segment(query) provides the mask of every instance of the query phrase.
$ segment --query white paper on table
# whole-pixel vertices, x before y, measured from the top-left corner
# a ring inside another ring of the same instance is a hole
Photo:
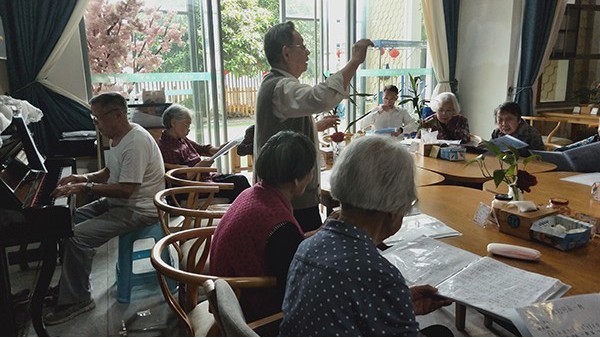
[[[587,185],[591,187],[595,182],[599,182],[600,180],[600,172],[595,172],[593,173],[588,173],[570,176],[568,177],[561,178],[561,180],[580,184]]]
[[[382,255],[396,267],[399,269],[409,286],[427,284],[434,286],[439,284],[450,276],[461,270],[470,264],[480,259],[480,256],[437,240],[426,237],[422,237],[414,241],[409,242],[404,241],[384,251]]]
[[[548,337],[559,336],[573,337],[574,336],[600,336],[600,293],[598,293],[572,296],[538,303],[516,309],[517,311],[532,336],[544,336]]]
[[[212,156],[208,160],[212,161],[226,153],[234,147],[241,143],[243,141],[244,137],[245,136],[241,136],[237,138],[230,141],[223,147]]]
[[[542,301],[559,297],[569,290],[570,286],[563,283],[558,279],[516,268],[489,257],[483,257],[437,286],[439,294],[446,297],[506,318],[512,318],[516,308],[525,306]]]
[[[400,230],[393,235],[384,240],[384,244],[389,245],[393,245],[401,241],[412,241],[422,236],[434,238],[442,238],[447,237],[460,236],[461,233],[450,227],[436,218],[425,214],[420,213],[418,214],[405,216]]]

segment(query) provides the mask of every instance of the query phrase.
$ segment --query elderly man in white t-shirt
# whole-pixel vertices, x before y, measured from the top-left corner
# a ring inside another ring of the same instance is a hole
[[[57,197],[78,193],[89,193],[101,198],[77,209],[74,218],[74,236],[65,241],[61,276],[58,287],[58,304],[43,318],[47,325],[63,323],[82,313],[92,310],[95,306],[91,293],[90,277],[93,259],[97,248],[112,238],[139,228],[151,225],[158,221],[153,201],[153,196],[164,188],[164,169],[162,156],[158,146],[148,131],[136,124],[129,122],[127,116],[127,103],[119,93],[103,93],[90,100],[93,121],[100,133],[110,139],[110,148],[106,157],[106,167],[98,171],[82,175],[72,175],[60,180],[53,194]]]

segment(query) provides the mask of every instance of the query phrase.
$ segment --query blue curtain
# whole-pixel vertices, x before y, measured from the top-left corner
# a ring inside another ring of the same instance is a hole
[[[448,49],[449,69],[449,80],[452,92],[456,94],[458,90],[458,84],[455,77],[456,73],[456,61],[457,57],[458,35],[459,10],[460,4],[460,0],[443,0],[444,16],[445,20],[446,36]]]
[[[76,4],[77,0],[54,0],[50,1],[28,0],[0,0],[0,11],[2,15],[6,41],[7,55],[7,70],[9,78],[10,94],[13,98],[25,100],[43,111],[44,116],[40,122],[30,124],[30,128],[34,134],[34,138],[42,153],[48,156],[67,153],[65,148],[60,144],[59,139],[63,131],[84,130],[93,130],[94,126],[89,116],[90,111],[84,106],[50,90],[34,80],[54,48],[62,33]]]
[[[521,45],[521,59],[517,84],[515,100],[521,108],[524,115],[533,115],[533,93],[532,86],[540,71],[542,60],[549,38],[557,3],[556,0],[541,1],[537,0],[526,0],[523,16],[523,23]]]

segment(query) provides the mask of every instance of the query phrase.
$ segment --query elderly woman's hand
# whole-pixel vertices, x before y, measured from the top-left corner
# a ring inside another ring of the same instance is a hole
[[[430,285],[420,285],[410,287],[413,304],[414,311],[416,315],[424,315],[434,311],[441,307],[451,305],[452,301],[448,299],[440,297],[437,293],[438,289]]]

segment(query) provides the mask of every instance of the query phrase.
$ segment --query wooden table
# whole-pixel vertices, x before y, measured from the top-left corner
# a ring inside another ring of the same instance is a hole
[[[321,172],[321,193],[320,198],[321,202],[327,209],[327,216],[331,213],[335,207],[339,206],[339,202],[335,201],[331,196],[330,191],[330,180],[331,170],[325,170]],[[444,180],[444,176],[431,171],[416,167],[415,170],[415,184],[418,186],[423,186],[432,185],[440,183]]]
[[[590,126],[599,126],[599,115],[583,114],[578,114],[563,112],[541,111],[543,112],[539,112],[539,116],[551,118],[554,121],[563,121],[568,123],[577,124],[582,124]]]
[[[487,245],[492,242],[506,243],[529,247],[540,251],[542,255],[540,262],[532,262],[494,256],[497,260],[518,268],[560,279],[563,282],[572,286],[565,296],[600,292],[600,240],[596,238],[585,246],[565,252],[543,244],[514,237],[500,232],[493,226],[484,228],[476,224],[472,219],[480,201],[489,204],[493,198],[493,194],[485,191],[457,186],[436,185],[417,188],[419,200],[419,207],[422,212],[437,218],[449,226],[462,233],[462,236],[443,239],[443,241],[481,256],[487,256]],[[455,321],[457,329],[464,330],[466,306],[457,304]]]
[[[416,166],[425,169],[441,174],[448,180],[457,181],[457,182],[482,184],[490,179],[482,174],[478,165],[474,163],[468,166],[464,165],[467,161],[474,158],[478,155],[469,153],[466,154],[466,161],[450,161],[424,156],[417,153],[411,153],[414,159]],[[556,165],[551,163],[539,161],[532,161],[527,166],[527,171],[531,173],[536,173],[550,171],[556,169]],[[490,172],[500,168],[498,161],[494,156],[487,156],[484,161]]]
[[[531,193],[523,192],[523,200],[530,200],[539,205],[544,205],[548,204],[550,198],[559,197],[569,200],[569,205],[573,215],[577,212],[582,212],[596,217],[600,217],[600,202],[596,201],[591,197],[591,186],[560,180],[563,178],[581,174],[576,172],[547,172],[535,174],[538,184],[531,187]],[[508,191],[507,184],[501,183],[497,188],[492,180],[483,183],[483,190],[494,193],[505,193]]]

